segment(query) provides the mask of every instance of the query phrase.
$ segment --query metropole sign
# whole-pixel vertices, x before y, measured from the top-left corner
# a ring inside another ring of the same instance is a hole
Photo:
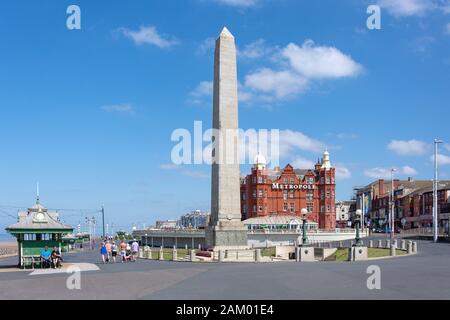
[[[272,185],[272,189],[275,190],[312,190],[316,189],[316,185],[312,184],[287,184],[273,183]]]

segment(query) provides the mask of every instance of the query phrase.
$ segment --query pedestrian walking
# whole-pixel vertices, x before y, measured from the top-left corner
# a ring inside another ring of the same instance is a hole
[[[134,262],[135,261],[136,261],[138,257],[139,253],[139,245],[136,239],[134,239],[131,245],[132,258]]]
[[[112,255],[112,243],[111,245],[110,241],[106,241],[106,246],[105,244],[107,251],[107,262],[110,262]]]
[[[103,242],[101,246],[100,253],[102,258],[103,264],[105,264],[107,259],[108,252],[107,251],[106,244]]]
[[[126,261],[127,251],[127,245],[124,241],[123,239],[120,244],[120,249],[121,259],[122,263]]]
[[[116,263],[116,259],[118,251],[118,248],[115,242],[114,243],[113,241],[111,250],[112,252],[112,257],[113,263]]]

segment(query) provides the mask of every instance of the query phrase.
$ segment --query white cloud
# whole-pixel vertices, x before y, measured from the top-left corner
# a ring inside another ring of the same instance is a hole
[[[307,40],[301,47],[295,44],[291,43],[284,49],[282,51],[282,56],[287,59],[288,59],[292,68],[301,75],[308,79],[330,79],[356,76],[362,72],[362,66],[354,61],[350,56],[346,55],[334,47],[316,46],[312,40]]]
[[[135,112],[135,110],[133,106],[129,104],[119,104],[115,105],[112,105],[102,106],[101,109],[106,112],[114,113],[127,114],[131,114]]]
[[[250,59],[254,59],[263,57],[268,55],[273,52],[274,49],[268,46],[267,47],[264,39],[259,39],[247,45],[242,50],[238,50],[238,57],[243,58]]]
[[[375,168],[369,169],[364,172],[365,175],[370,178],[377,179],[390,179],[391,177],[391,169],[389,168],[385,168],[377,167]],[[403,176],[415,176],[418,174],[417,170],[409,166],[404,166],[400,168],[395,168],[394,177]]]
[[[239,7],[243,8],[256,6],[257,4],[261,2],[261,0],[211,0],[213,1],[221,4],[230,6]]]
[[[270,48],[266,46],[264,40],[260,39],[246,46],[240,54],[241,56],[255,59],[268,55],[272,58],[268,60],[275,64],[275,67],[263,67],[250,72],[244,77],[244,82],[239,86],[240,96],[240,101],[250,104],[273,104],[282,101],[292,99],[307,92],[311,87],[314,81],[329,79],[336,79],[357,76],[363,72],[363,67],[349,56],[334,47],[320,46],[316,46],[313,41],[307,39],[301,47],[292,43],[280,50],[277,46]]]
[[[245,87],[253,91],[258,92],[272,96],[276,99],[283,99],[306,91],[308,87],[308,80],[290,71],[275,71],[268,68],[264,68],[247,75],[245,79]]]
[[[339,166],[337,166],[336,169],[336,177],[338,180],[342,180],[349,179],[353,176],[352,175],[349,169],[345,167]]]
[[[417,170],[409,166],[405,166],[400,169],[400,174],[406,175],[409,176],[414,176],[418,174]]]
[[[190,92],[189,96],[189,103],[195,104],[198,105],[208,104],[208,105],[212,104],[213,86],[213,82],[211,81],[201,81],[194,90]]]
[[[178,41],[174,38],[159,34],[155,26],[141,26],[139,30],[137,31],[130,30],[125,28],[121,28],[120,30],[125,36],[133,41],[136,45],[140,45],[147,44],[154,45],[160,48],[168,48],[178,44]]]
[[[388,150],[392,151],[399,155],[409,156],[410,155],[421,155],[425,154],[428,150],[429,145],[425,142],[416,140],[402,141],[404,140],[393,140],[387,145]]]
[[[450,156],[445,155],[441,154],[438,154],[437,160],[438,158],[438,164],[441,165],[450,165]],[[430,158],[431,161],[434,162],[435,158],[433,154]]]
[[[201,81],[198,86],[191,92],[191,96],[198,98],[206,96],[212,96],[213,88],[213,82],[211,81]]]
[[[309,160],[302,157],[297,157],[292,161],[291,165],[295,168],[302,169],[310,169],[314,168],[315,164],[314,161]]]
[[[431,10],[436,8],[436,3],[432,0],[379,0],[378,3],[379,6],[385,9],[391,14],[397,17],[410,16],[422,16]]]
[[[279,142],[280,144],[279,149],[280,155],[288,155],[292,153],[292,151],[297,150],[309,151],[310,152],[319,153],[323,152],[326,148],[325,144],[318,140],[311,138],[307,136],[301,132],[289,130],[280,130]]]

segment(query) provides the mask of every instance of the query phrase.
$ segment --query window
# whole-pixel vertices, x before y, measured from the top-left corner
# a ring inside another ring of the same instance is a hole
[[[36,234],[24,234],[24,241],[35,241],[36,239]]]
[[[246,213],[247,209],[247,206],[245,205],[243,205],[243,213]]]
[[[246,193],[243,193],[242,196],[242,200],[246,200]]]
[[[287,200],[288,198],[287,190],[284,190],[283,193],[283,200]]]
[[[256,205],[253,205],[253,212],[256,212]]]
[[[330,190],[327,190],[326,194],[326,198],[329,199],[330,197]]]
[[[308,213],[312,213],[314,209],[315,208],[311,205],[310,205],[308,206],[307,207]]]
[[[256,178],[254,175],[252,179],[253,184],[257,183],[256,182]]]
[[[290,198],[293,199],[294,197],[294,190],[290,190]]]
[[[327,177],[326,180],[326,184],[330,184],[330,177]]]
[[[323,204],[321,207],[321,212],[323,213],[325,210],[325,208]]]
[[[287,184],[288,183],[288,179],[286,178],[283,179],[284,184]]]
[[[323,189],[321,192],[321,198],[323,201],[325,197],[325,193]]]
[[[288,209],[288,205],[287,202],[284,202],[283,206],[283,210],[285,213]]]
[[[309,184],[313,184],[314,183],[314,179],[311,177],[309,177],[306,179],[308,185]]]
[[[306,200],[311,202],[312,200],[313,202],[314,194],[313,190],[307,190],[306,196]]]
[[[261,184],[262,184],[263,180],[263,179],[260,175],[258,178],[258,183]]]
[[[295,212],[295,203],[291,203],[290,206],[290,212],[293,213]]]
[[[294,184],[295,181],[294,178],[290,178],[290,184]]]
[[[256,189],[254,189],[253,192],[253,198],[256,198]]]
[[[259,198],[262,198],[263,196],[263,190],[259,190],[258,194]]]
[[[324,184],[324,180],[325,181],[323,176],[321,179],[321,184]]]

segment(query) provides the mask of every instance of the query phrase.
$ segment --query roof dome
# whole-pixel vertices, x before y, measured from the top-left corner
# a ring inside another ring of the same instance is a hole
[[[254,162],[255,166],[257,164],[261,164],[265,165],[266,163],[266,159],[262,154],[258,153],[255,157]]]
[[[265,169],[266,163],[266,158],[260,153],[259,153],[255,156],[254,163],[254,167],[261,170],[261,169]]]

